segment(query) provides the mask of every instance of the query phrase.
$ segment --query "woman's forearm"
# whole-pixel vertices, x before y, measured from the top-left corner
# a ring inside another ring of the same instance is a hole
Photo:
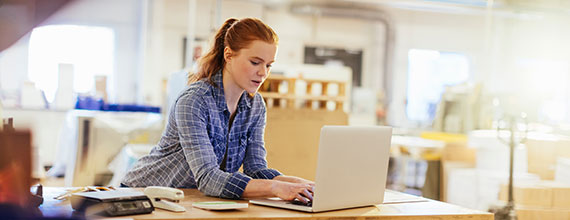
[[[294,183],[311,183],[313,182],[297,177],[293,176],[279,175],[281,176],[277,176],[272,180],[275,180],[287,182]]]
[[[245,189],[243,193],[242,197],[248,198],[261,197],[274,197],[276,193],[273,193],[273,189],[275,182],[274,180],[258,179],[254,179],[250,180]]]
[[[289,176],[284,175],[280,175],[275,177],[274,176],[273,180],[277,180],[287,182],[296,182],[296,179]]]

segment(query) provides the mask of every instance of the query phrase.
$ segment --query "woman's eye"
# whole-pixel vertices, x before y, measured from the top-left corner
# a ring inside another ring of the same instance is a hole
[[[272,66],[273,65],[269,64],[265,66],[268,68],[271,68]]]
[[[260,62],[250,61],[253,65],[258,65],[259,63]]]

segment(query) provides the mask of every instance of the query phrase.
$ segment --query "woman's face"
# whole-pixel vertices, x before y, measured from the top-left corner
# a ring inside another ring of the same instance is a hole
[[[238,51],[237,53],[226,46],[224,52],[224,56],[226,60],[226,68],[234,83],[240,88],[250,93],[256,93],[260,86],[268,76],[271,65],[274,62],[277,50],[277,45],[258,40],[254,40],[249,46]]]

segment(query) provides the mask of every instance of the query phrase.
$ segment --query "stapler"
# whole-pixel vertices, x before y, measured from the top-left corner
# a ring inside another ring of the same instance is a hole
[[[182,190],[166,187],[155,186],[151,186],[144,189],[144,194],[150,199],[152,203],[155,208],[159,208],[175,212],[182,212],[186,211],[184,207],[175,203],[184,198],[184,194]]]

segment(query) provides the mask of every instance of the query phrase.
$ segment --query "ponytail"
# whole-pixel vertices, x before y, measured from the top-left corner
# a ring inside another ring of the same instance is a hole
[[[199,61],[199,68],[196,74],[190,76],[189,82],[191,83],[207,77],[210,84],[214,85],[213,77],[218,71],[222,70],[225,63],[225,60],[223,55],[224,53],[225,44],[224,44],[227,31],[238,19],[232,18],[226,20],[222,26],[217,32],[215,36],[214,44],[208,53],[202,57]]]
[[[255,18],[244,18],[239,20],[235,18],[227,19],[222,26],[217,32],[215,36],[214,43],[209,51],[199,61],[199,67],[197,73],[189,77],[189,83],[191,83],[207,78],[209,83],[217,87],[213,81],[213,76],[223,69],[225,64],[224,53],[225,46],[236,52],[244,48],[246,48],[255,40],[259,40],[273,44],[278,44],[278,38],[275,32],[267,25],[260,20]]]

